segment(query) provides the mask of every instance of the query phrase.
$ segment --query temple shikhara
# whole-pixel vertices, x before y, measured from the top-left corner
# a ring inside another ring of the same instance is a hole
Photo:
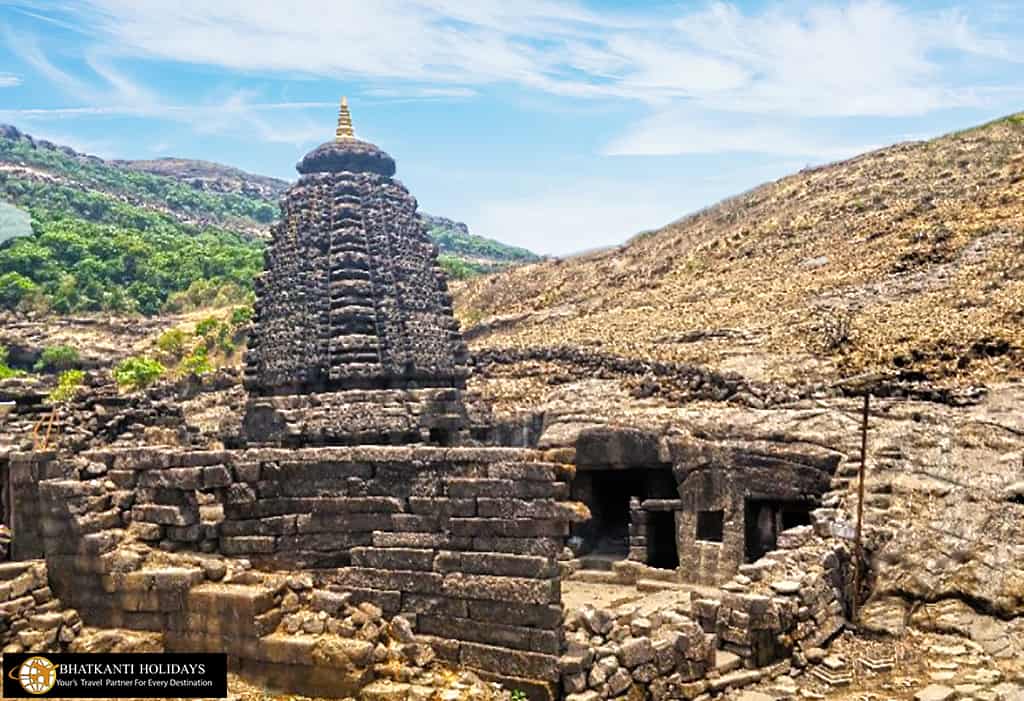
[[[244,385],[254,397],[245,423],[250,439],[287,438],[331,444],[420,441],[448,443],[464,423],[457,390],[465,387],[467,352],[454,318],[445,276],[437,264],[437,250],[416,216],[417,202],[395,178],[395,160],[376,146],[355,137],[347,102],[342,101],[335,138],[310,151],[297,165],[301,179],[287,191],[266,255],[266,271],[257,280],[254,330],[250,337]],[[315,400],[318,418],[289,419],[297,403],[311,410]],[[387,418],[366,404],[390,406]]]

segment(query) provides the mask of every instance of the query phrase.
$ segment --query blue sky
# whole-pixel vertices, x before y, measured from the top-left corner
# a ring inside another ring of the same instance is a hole
[[[308,149],[332,136],[338,96],[348,94],[358,135],[379,145],[397,158],[399,176],[428,212],[466,221],[474,231],[545,253],[562,254],[616,243],[767,180],[893,142],[932,136],[1024,109],[1024,17],[1019,0],[962,3],[855,0],[848,2],[565,2],[558,0],[391,0],[266,2],[259,0],[77,0],[73,2],[0,0],[0,119],[31,133],[106,157],[149,158],[172,155],[217,161],[293,180],[295,163]]]

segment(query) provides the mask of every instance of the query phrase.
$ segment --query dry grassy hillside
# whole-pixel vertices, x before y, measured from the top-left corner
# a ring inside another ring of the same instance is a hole
[[[763,186],[611,250],[561,261],[545,262],[454,285],[457,312],[474,349],[526,349],[571,346],[629,358],[703,364],[715,369],[736,371],[753,380],[799,385],[865,373],[899,373],[937,385],[958,386],[1022,377],[1024,361],[1024,114],[927,142],[900,144],[839,163],[804,171]]]

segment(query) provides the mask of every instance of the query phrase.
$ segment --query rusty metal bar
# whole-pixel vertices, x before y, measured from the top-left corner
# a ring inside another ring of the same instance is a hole
[[[870,393],[865,393],[864,397],[861,430],[861,461],[858,479],[858,500],[854,558],[855,573],[853,599],[851,609],[851,617],[854,623],[858,620],[858,610],[861,593],[863,550],[862,537],[863,513],[865,494],[865,482],[867,447],[867,437],[870,406]]]

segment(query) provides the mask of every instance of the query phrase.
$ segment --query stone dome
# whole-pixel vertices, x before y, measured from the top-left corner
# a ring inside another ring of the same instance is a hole
[[[318,146],[305,155],[296,167],[300,174],[345,172],[360,173],[374,173],[388,177],[393,176],[397,169],[392,157],[374,144],[351,137],[330,141]]]
[[[387,177],[393,176],[396,169],[394,160],[385,152],[373,144],[356,138],[346,98],[342,98],[335,139],[320,145],[305,155],[296,167],[300,174],[333,173],[345,172],[356,173],[373,173]]]

